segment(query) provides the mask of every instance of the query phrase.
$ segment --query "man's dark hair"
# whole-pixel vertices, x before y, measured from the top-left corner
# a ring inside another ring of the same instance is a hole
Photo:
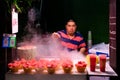
[[[75,24],[76,25],[77,25],[75,20],[73,19],[69,19],[68,21],[67,19],[66,26],[68,22],[74,22]]]

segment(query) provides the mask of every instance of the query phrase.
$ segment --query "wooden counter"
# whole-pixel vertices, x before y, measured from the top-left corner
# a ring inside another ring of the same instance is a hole
[[[106,71],[105,72],[101,72],[99,68],[99,65],[97,65],[95,70],[97,70],[95,72],[91,72],[90,69],[90,67],[87,67],[87,69],[88,75],[93,76],[109,76],[107,77],[112,76],[118,76],[116,73],[107,62],[106,64]]]

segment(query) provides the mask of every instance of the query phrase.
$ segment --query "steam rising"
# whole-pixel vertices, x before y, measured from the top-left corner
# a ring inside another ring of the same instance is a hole
[[[44,35],[42,35],[35,34],[31,36],[35,36],[30,39],[32,40],[27,41],[29,40],[24,37],[24,41],[18,44],[21,46],[24,46],[29,45],[27,46],[31,45],[36,46],[36,53],[34,54],[36,54],[35,58],[38,60],[41,58],[57,59],[62,59],[60,60],[64,59],[79,60],[86,61],[84,59],[84,55],[76,50],[77,51],[73,51],[69,52],[66,48],[65,50],[62,45],[61,46],[60,41],[51,37],[51,34],[47,34],[43,36]]]
[[[36,46],[36,51],[35,55],[36,54],[35,58],[38,59],[43,58],[47,58],[51,59],[49,58],[64,59],[69,59],[76,60],[74,59],[81,60],[83,61],[84,59],[84,55],[77,51],[73,51],[69,52],[68,50],[63,48],[63,47],[58,39],[55,39],[51,37],[51,34],[40,34],[36,33],[36,32],[40,31],[35,29],[32,27],[36,25],[34,23],[34,25],[30,23],[28,23],[27,26],[27,28],[26,28],[29,33],[23,37],[23,41],[20,43],[18,43],[18,46],[24,46],[29,45],[27,46],[31,45]],[[33,24],[36,19],[36,15],[35,17],[36,14],[34,8],[28,13],[28,22],[33,22]]]

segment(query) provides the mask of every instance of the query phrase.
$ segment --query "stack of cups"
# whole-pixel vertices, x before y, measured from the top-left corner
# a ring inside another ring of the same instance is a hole
[[[88,31],[88,48],[89,50],[92,46],[92,32],[90,31]]]

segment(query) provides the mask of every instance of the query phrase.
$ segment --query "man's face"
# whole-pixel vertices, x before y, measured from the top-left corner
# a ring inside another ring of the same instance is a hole
[[[68,22],[66,26],[66,30],[68,34],[74,34],[76,30],[76,26],[77,27],[75,23],[76,22],[69,21],[71,22]]]

